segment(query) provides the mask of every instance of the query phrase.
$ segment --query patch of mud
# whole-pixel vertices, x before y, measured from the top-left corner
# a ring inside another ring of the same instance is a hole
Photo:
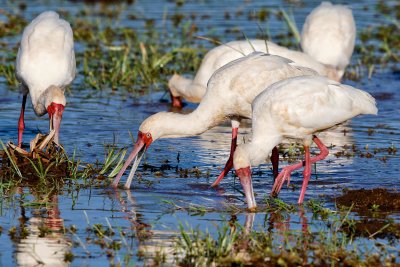
[[[367,189],[351,190],[345,189],[343,195],[334,199],[339,207],[351,207],[353,204],[353,211],[362,212],[380,211],[389,212],[396,212],[400,211],[400,192],[390,192],[384,188],[377,188],[373,189]]]
[[[359,221],[355,222],[355,224],[347,228],[347,231],[352,233],[354,236],[372,238],[372,237],[377,238],[396,240],[400,237],[400,224],[398,224],[384,220],[366,218]]]

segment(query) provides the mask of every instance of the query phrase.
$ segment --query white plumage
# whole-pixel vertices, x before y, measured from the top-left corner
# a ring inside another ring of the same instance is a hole
[[[17,57],[16,68],[16,74],[17,78],[22,84],[22,91],[24,96],[19,125],[19,145],[21,145],[22,139],[22,132],[24,127],[23,118],[23,114],[25,107],[26,95],[29,93],[31,97],[33,107],[36,115],[41,116],[45,114],[50,110],[49,114],[53,120],[53,126],[56,131],[55,141],[58,142],[58,129],[62,114],[66,101],[64,94],[64,88],[72,82],[75,76],[76,63],[75,62],[74,47],[72,30],[68,22],[59,18],[58,13],[51,11],[47,11],[42,13],[31,22],[24,30]]]
[[[310,68],[316,71],[321,75],[327,75],[328,73],[324,65],[314,60],[308,55],[301,52],[288,49],[270,42],[266,42],[263,40],[250,40],[246,41],[233,41],[214,48],[206,54],[193,80],[185,78],[175,73],[170,79],[168,84],[173,98],[182,97],[190,102],[199,103],[206,92],[207,87],[207,83],[214,72],[226,64],[256,51],[267,53],[267,46],[269,54],[281,56],[292,60],[294,65],[306,67]],[[175,99],[175,105],[180,106],[181,104]]]
[[[275,146],[281,143],[283,138],[299,139],[303,141],[306,154],[306,165],[303,185],[299,200],[302,203],[308,181],[310,177],[310,162],[315,162],[327,157],[327,149],[314,134],[332,127],[360,114],[377,114],[375,99],[368,93],[350,86],[341,84],[320,76],[304,76],[291,78],[275,83],[257,96],[252,105],[252,141],[238,146],[234,154],[234,166],[242,183],[251,184],[251,175],[250,166],[257,166],[265,160]],[[302,163],[285,167],[276,179],[272,193],[278,194],[284,181],[289,180],[291,171],[302,167]],[[313,140],[321,150],[321,155],[310,161],[309,148]],[[250,193],[247,197],[249,208],[254,208],[256,204],[253,196]]]
[[[293,61],[296,65],[310,68],[316,71],[321,75],[326,76],[333,80],[340,81],[344,73],[345,68],[349,63],[353,51],[355,38],[355,23],[350,9],[341,5],[333,5],[328,2],[324,2],[309,14],[305,22],[302,33],[301,42],[304,53],[302,52],[291,50],[268,41],[267,43],[263,40],[256,40],[234,41],[215,47],[206,54],[193,80],[185,78],[177,74],[173,75],[168,83],[172,99],[172,106],[181,107],[182,105],[180,98],[183,98],[190,102],[199,103],[206,92],[206,85],[211,76],[217,69],[234,60],[256,51],[267,53],[284,57]]]
[[[322,2],[319,6],[312,11],[307,17],[302,30],[301,46],[304,52],[308,54],[314,59],[336,70],[339,80],[343,75],[346,67],[349,63],[354,47],[356,35],[356,26],[351,9],[343,5],[333,5],[329,2]]]
[[[45,218],[41,217],[43,210],[33,210],[28,222],[24,222],[29,233],[25,238],[21,238],[17,244],[14,256],[18,267],[45,266],[61,266],[59,267],[69,266],[69,262],[65,261],[65,257],[72,247],[72,243],[65,234],[64,229],[64,221],[60,216],[60,212],[58,206],[58,199],[56,195],[51,198],[51,203],[47,208],[47,215]],[[43,235],[43,229],[48,229],[52,232],[44,235]],[[39,198],[38,203],[43,202]]]
[[[124,188],[129,188],[134,173],[145,149],[154,141],[160,138],[177,137],[198,135],[219,124],[229,117],[233,122],[233,128],[231,152],[231,156],[223,172],[217,181],[223,178],[228,170],[232,168],[232,160],[233,152],[236,147],[236,139],[234,135],[237,131],[241,117],[251,118],[251,104],[256,96],[264,89],[268,86],[276,82],[290,77],[306,75],[316,75],[315,71],[308,68],[298,67],[293,64],[290,60],[278,56],[268,55],[260,52],[256,52],[244,57],[240,58],[227,64],[215,72],[210,79],[208,85],[206,93],[198,107],[191,114],[182,114],[161,112],[151,116],[142,123],[139,129],[139,136],[134,149],[114,181],[112,186],[116,187],[125,170],[132,161],[136,158],[134,165],[126,183]]]

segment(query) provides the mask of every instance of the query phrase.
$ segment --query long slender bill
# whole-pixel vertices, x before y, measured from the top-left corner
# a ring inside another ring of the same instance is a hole
[[[52,117],[52,125],[55,132],[54,135],[54,141],[57,145],[61,145],[59,143],[59,136],[61,121],[62,119],[62,115],[61,115],[56,112]]]
[[[257,207],[253,191],[253,189],[251,177],[251,172],[250,167],[245,167],[247,168],[243,168],[236,170],[236,173],[239,178],[244,191],[249,211],[255,211],[256,207]]]
[[[59,143],[59,134],[62,117],[63,112],[65,108],[63,104],[60,104],[52,102],[47,108],[47,111],[49,115],[50,121],[50,131],[53,130],[55,131],[54,137],[54,141],[57,145],[61,145]]]
[[[139,151],[137,156],[136,156],[132,167],[126,182],[124,186],[125,189],[130,189],[130,185],[132,181],[132,180],[140,162],[146,151],[146,146],[142,146],[144,147],[140,150]]]
[[[122,168],[119,172],[111,185],[112,187],[117,188],[119,182],[122,176],[127,168],[131,163],[134,159],[135,160],[134,165],[129,176],[127,183],[125,184],[125,188],[130,186],[130,183],[136,170],[139,163],[144,153],[145,149],[145,143],[143,139],[139,138],[135,144],[133,150],[126,161]],[[128,183],[129,180],[129,185]]]

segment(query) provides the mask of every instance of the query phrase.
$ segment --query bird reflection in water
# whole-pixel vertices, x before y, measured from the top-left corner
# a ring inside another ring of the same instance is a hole
[[[51,202],[45,209],[33,209],[31,218],[26,217],[25,207],[21,204],[21,228],[27,228],[29,234],[24,238],[18,240],[15,256],[18,266],[68,266],[69,262],[65,261],[66,255],[70,250],[72,245],[71,241],[67,239],[64,233],[64,221],[60,216],[60,211],[58,207],[58,196],[56,195],[50,196]]]
[[[124,213],[124,218],[132,223],[131,228],[132,232],[129,236],[133,237],[131,244],[130,251],[137,249],[140,254],[145,256],[141,259],[145,261],[145,265],[154,265],[153,259],[157,257],[157,255],[164,255],[166,264],[174,262],[174,249],[175,243],[173,242],[174,238],[178,235],[178,231],[152,229],[151,225],[144,222],[142,215],[137,210],[137,204],[135,199],[132,195],[130,190],[126,190],[122,191],[118,190],[112,190],[115,194],[109,195],[120,203],[120,211]],[[132,245],[136,243],[136,247]],[[123,191],[125,195],[121,194]]]
[[[257,213],[251,212],[245,214],[244,222],[242,227],[237,227],[238,215],[232,215],[229,223],[232,233],[240,230],[242,231],[240,240],[240,244],[236,244],[245,252],[250,246],[250,242],[254,242],[256,240],[262,240],[266,241],[265,245],[271,245],[273,250],[278,250],[285,254],[289,246],[297,251],[302,258],[303,264],[307,264],[308,257],[307,253],[309,246],[309,241],[312,236],[310,233],[307,217],[303,207],[299,205],[297,212],[298,216],[290,216],[296,213],[277,210],[271,210],[264,214],[258,213],[258,216],[264,216],[264,226],[256,223],[256,219]],[[299,228],[301,225],[301,231]],[[296,234],[300,232],[300,235]],[[241,255],[245,257],[247,255]],[[266,231],[263,230],[264,227]],[[275,252],[279,254],[278,251]]]

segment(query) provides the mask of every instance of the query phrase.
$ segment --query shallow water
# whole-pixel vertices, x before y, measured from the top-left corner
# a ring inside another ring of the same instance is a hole
[[[82,190],[75,196],[65,193],[58,196],[58,205],[45,209],[23,204],[33,202],[35,198],[27,187],[1,202],[0,224],[3,229],[0,239],[0,264],[6,266],[18,264],[23,265],[23,260],[27,260],[26,251],[30,243],[35,244],[37,256],[45,255],[40,250],[51,247],[61,256],[51,256],[54,262],[60,264],[66,251],[71,249],[75,257],[72,266],[91,265],[109,265],[106,253],[96,245],[87,241],[86,226],[96,224],[111,225],[113,229],[120,228],[125,231],[137,234],[142,226],[153,234],[145,242],[136,236],[126,238],[126,246],[116,254],[115,262],[121,261],[127,252],[135,253],[141,248],[151,250],[151,245],[162,243],[168,248],[166,241],[176,234],[179,221],[215,233],[214,225],[230,219],[229,205],[245,208],[244,199],[238,190],[240,185],[231,174],[223,180],[217,190],[209,188],[227,159],[230,145],[230,128],[227,124],[215,128],[200,136],[186,138],[157,140],[149,149],[143,162],[158,167],[167,161],[174,169],[164,171],[161,178],[155,177],[153,172],[143,169],[143,163],[139,168],[142,178],[152,183],[134,181],[130,191],[97,188],[90,190]],[[354,86],[364,89],[377,97],[379,115],[357,117],[345,125],[346,134],[339,128],[321,137],[326,143],[335,145],[328,158],[316,165],[317,173],[313,175],[308,187],[306,199],[321,199],[327,208],[335,208],[333,197],[341,194],[343,188],[357,189],[383,187],[399,191],[400,160],[398,155],[387,155],[383,153],[372,158],[350,157],[337,157],[333,154],[346,145],[355,145],[365,152],[365,146],[372,153],[374,148],[400,147],[400,117],[398,110],[400,103],[400,74],[389,70],[375,74],[371,80],[365,79],[359,82],[344,81]],[[68,97],[68,102],[61,128],[61,141],[70,155],[75,149],[81,161],[93,163],[97,159],[104,160],[104,144],[116,143],[120,146],[132,146],[128,131],[132,132],[135,137],[141,121],[153,113],[170,110],[169,105],[158,101],[162,96],[161,92],[133,100],[124,94],[112,94],[108,92],[74,91],[76,80]],[[236,1],[227,8],[218,1],[190,1],[179,10],[185,13],[195,9],[199,14],[206,13],[211,16],[199,24],[206,34],[208,29],[223,33],[226,28],[239,24],[250,37],[255,33],[253,22],[249,22],[245,16],[240,20],[223,21],[223,11],[233,12],[240,8],[247,12],[266,5],[261,1],[246,2]],[[4,141],[12,140],[16,142],[19,111],[22,98],[17,91],[3,83],[0,86],[0,139]],[[268,195],[272,187],[271,165],[265,164],[254,170],[253,183],[257,201],[263,208],[263,198]],[[173,10],[177,8],[174,4],[162,1],[141,1],[127,8],[126,13],[133,11],[159,21],[165,9],[152,7],[159,6]],[[36,118],[28,101],[26,117],[25,143],[39,132],[48,132],[48,121],[46,117]],[[250,226],[253,219],[254,229],[268,228],[268,214],[263,212],[251,215],[241,211],[236,215],[240,224]],[[295,204],[299,194],[302,178],[301,170],[292,176],[292,184],[296,186],[294,191],[284,186],[279,196],[283,201]],[[66,228],[75,224],[77,233],[60,233],[51,237],[38,238],[37,222],[60,229],[62,222]],[[191,216],[185,211],[175,210],[163,200],[172,201],[180,206],[201,205],[213,210],[201,216]],[[33,234],[22,241],[13,241],[7,233],[14,225],[19,229],[24,224]],[[203,174],[210,171],[210,178],[197,177],[180,178],[175,168],[199,168]],[[364,13],[361,8],[373,1],[362,1],[353,7],[358,27],[364,27],[365,20],[358,18],[371,17],[373,10]],[[292,6],[300,26],[311,7],[315,6],[317,1],[310,1],[303,7]],[[57,8],[61,5],[44,1],[27,9],[28,19],[46,6]],[[304,217],[294,214],[287,221],[287,226],[293,229],[301,229]],[[310,219],[311,214],[305,213],[313,232],[323,227],[323,223]],[[74,12],[83,5],[64,1],[62,8]],[[289,5],[285,2],[274,1],[271,6],[275,7]],[[271,31],[279,31],[281,25],[270,23]],[[120,24],[136,26],[136,22],[121,20]],[[191,104],[185,107],[184,112],[192,110],[197,106]],[[241,128],[240,136],[249,133],[249,128]],[[384,155],[388,156],[386,162],[377,159]],[[369,136],[369,129],[375,129],[374,133]],[[398,221],[398,213],[391,216]],[[385,100],[384,94],[389,94],[390,98]],[[57,217],[56,206],[61,214]],[[280,161],[282,167],[288,163]],[[230,39],[228,33],[223,38]],[[381,18],[374,18],[373,23]]]

